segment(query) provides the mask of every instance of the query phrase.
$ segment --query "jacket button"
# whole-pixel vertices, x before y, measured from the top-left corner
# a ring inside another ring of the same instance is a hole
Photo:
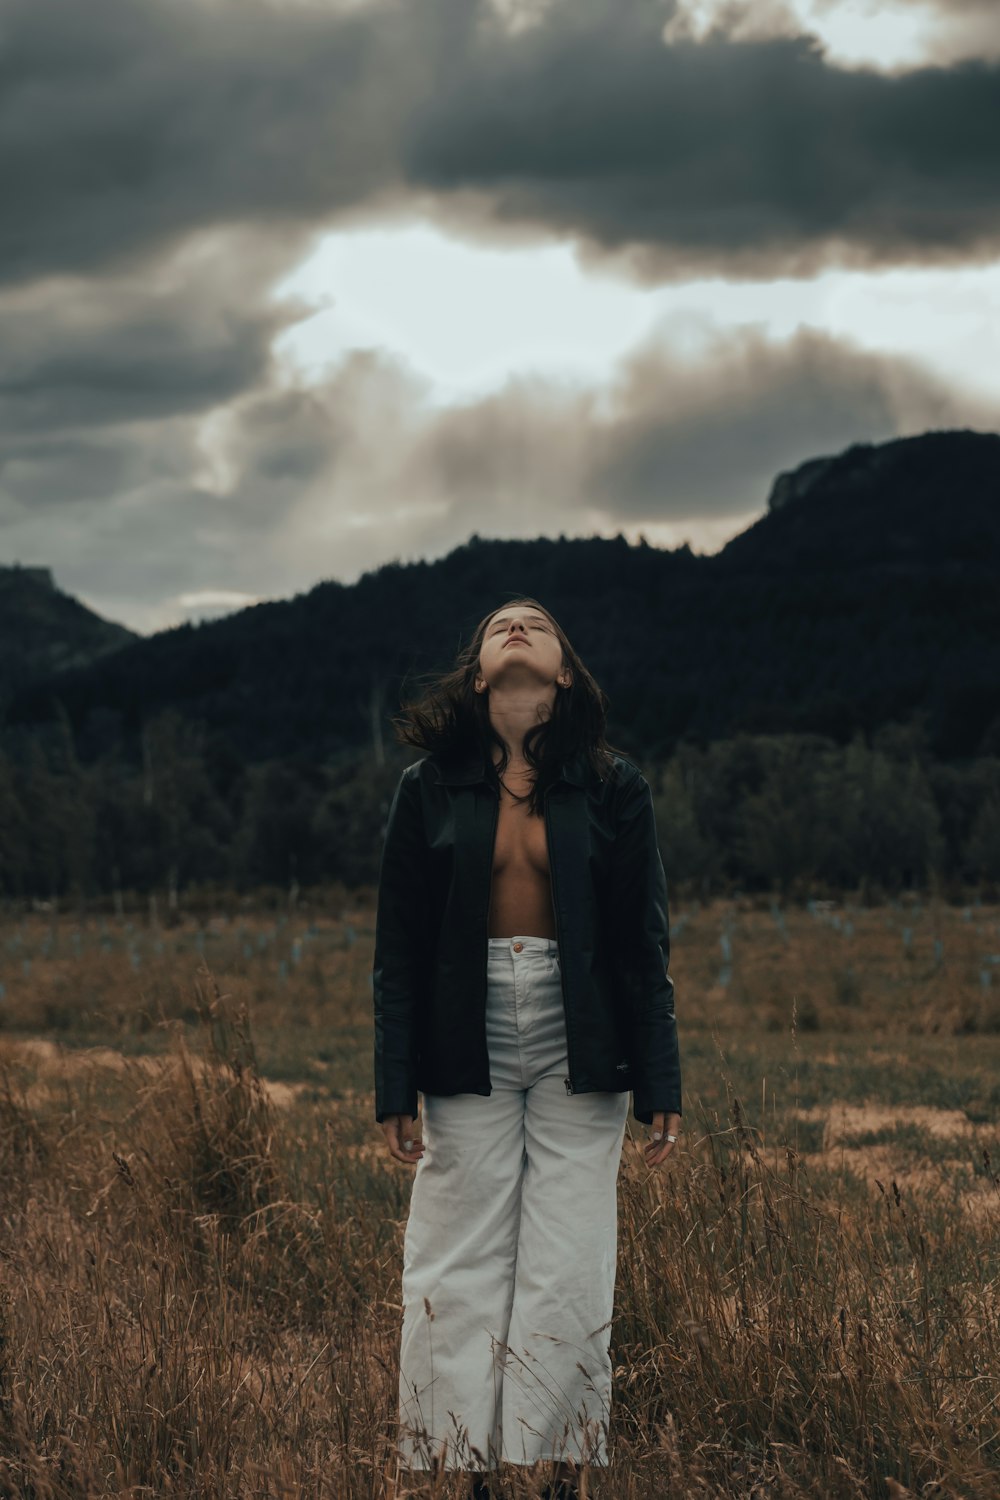
[[[514,952],[519,953],[523,950],[523,944],[520,942],[514,942],[512,946]]]

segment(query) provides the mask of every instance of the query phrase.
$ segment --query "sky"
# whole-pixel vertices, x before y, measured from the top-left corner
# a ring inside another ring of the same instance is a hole
[[[1000,428],[1000,5],[991,0],[86,0],[0,0],[0,564],[49,565],[60,588],[144,634],[401,561],[440,557],[471,536],[617,535],[712,553],[764,512],[774,477],[808,458],[938,427]]]

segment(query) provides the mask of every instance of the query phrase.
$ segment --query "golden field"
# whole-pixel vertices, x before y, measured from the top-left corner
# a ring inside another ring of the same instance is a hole
[[[410,1177],[385,1156],[370,1091],[372,900],[334,891],[278,915],[230,901],[162,928],[138,916],[115,919],[40,912],[0,919],[0,1495],[35,1500],[101,1496],[368,1497],[462,1493],[453,1477],[419,1488],[396,1482],[392,1462],[401,1243]],[[749,902],[675,907],[673,957],[685,1087],[684,1131],[668,1166],[650,1174],[639,1158],[644,1129],[631,1120],[621,1175],[612,1467],[591,1478],[587,1493],[617,1499],[928,1496],[997,1500],[1000,1472],[1000,909],[938,903],[799,909]],[[540,1485],[512,1472],[497,1494],[536,1495]]]

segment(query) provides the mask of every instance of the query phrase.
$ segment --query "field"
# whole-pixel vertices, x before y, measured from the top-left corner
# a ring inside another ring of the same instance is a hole
[[[161,928],[140,917],[82,918],[43,912],[0,920],[0,1496],[59,1500],[90,1496],[377,1497],[419,1492],[394,1481],[392,1459],[401,1240],[411,1178],[386,1157],[370,1094],[372,903],[337,891],[280,915],[235,904]],[[649,1174],[639,1156],[644,1129],[631,1120],[621,1174],[612,1467],[592,1479],[588,1494],[617,1499],[932,1496],[997,1500],[1000,1484],[1000,910],[938,903],[780,910],[768,902],[675,907],[673,964],[685,1083],[684,1131],[668,1166]],[[506,1476],[504,1496],[538,1494],[525,1477]],[[447,1477],[419,1494],[459,1495]]]

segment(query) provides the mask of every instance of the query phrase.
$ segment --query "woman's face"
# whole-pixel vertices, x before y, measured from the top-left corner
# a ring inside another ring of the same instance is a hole
[[[481,642],[476,690],[515,685],[568,687],[571,679],[570,669],[564,665],[563,649],[554,623],[546,613],[533,604],[515,603],[501,607],[488,621]]]

